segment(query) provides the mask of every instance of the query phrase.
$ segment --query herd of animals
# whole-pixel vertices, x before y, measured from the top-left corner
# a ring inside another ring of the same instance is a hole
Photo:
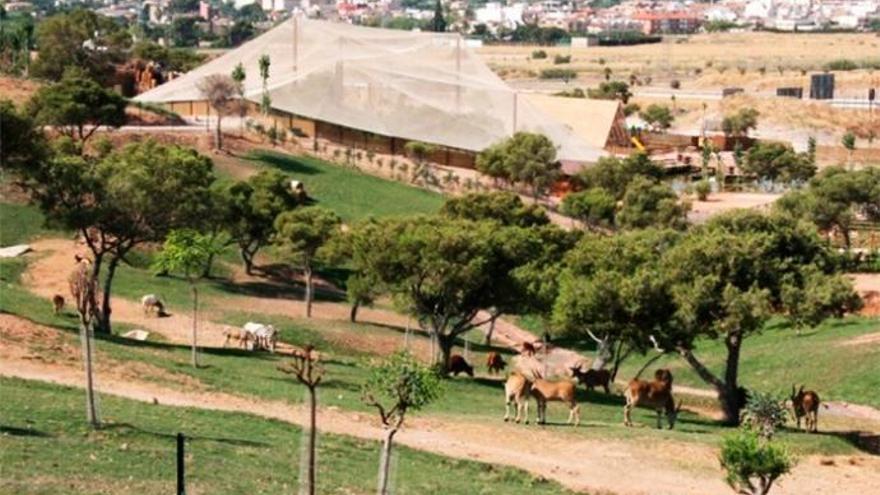
[[[517,370],[509,373],[504,386],[505,408],[504,422],[511,420],[510,408],[515,406],[514,422],[528,424],[529,397],[536,400],[536,424],[546,424],[546,410],[548,402],[559,401],[569,406],[568,424],[580,425],[580,406],[576,400],[576,384],[566,379],[555,381],[545,379],[538,373],[524,373]],[[634,378],[625,387],[623,393],[625,400],[623,412],[625,426],[632,426],[631,412],[636,406],[655,410],[657,415],[657,429],[662,428],[662,419],[665,414],[669,430],[673,429],[681,407],[681,401],[676,405],[672,394],[673,377],[669,369],[657,369],[651,381]],[[224,348],[235,340],[242,349],[275,351],[279,334],[272,325],[249,322],[239,329],[231,328],[224,331]],[[803,418],[807,432],[818,432],[818,412],[821,401],[817,393],[802,386],[796,390],[793,384],[790,398],[798,430]],[[585,371],[579,366],[570,367],[571,376],[579,383],[591,391],[600,386],[606,394],[611,394],[611,372],[603,369],[589,369]],[[464,373],[473,378],[475,369],[460,354],[454,354],[449,357],[447,371],[455,376]],[[165,308],[160,298],[154,294],[147,294],[141,298],[141,305],[145,315],[166,316]],[[486,366],[490,375],[503,373],[508,364],[498,352],[492,351],[487,354]],[[52,300],[54,313],[59,314],[63,309],[65,302],[63,296],[56,294]],[[522,344],[521,355],[534,356],[538,344],[526,342]]]

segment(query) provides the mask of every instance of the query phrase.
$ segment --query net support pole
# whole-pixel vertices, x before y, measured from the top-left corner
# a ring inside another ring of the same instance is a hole
[[[298,55],[299,33],[299,16],[294,14],[293,19],[293,71],[295,76],[297,74],[298,66]]]
[[[185,495],[186,492],[185,487],[185,438],[182,433],[178,433],[176,439],[176,450],[177,482],[177,488],[176,495]]]
[[[511,134],[516,133],[518,125],[517,123],[518,115],[518,94],[515,90],[513,93],[512,117],[512,129]]]
[[[461,38],[459,35],[456,39],[456,105],[455,109],[457,114],[461,112],[461,85],[460,81],[461,65]]]

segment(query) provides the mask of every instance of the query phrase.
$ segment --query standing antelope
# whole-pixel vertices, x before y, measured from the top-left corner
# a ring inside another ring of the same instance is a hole
[[[570,412],[567,423],[578,427],[580,420],[580,407],[577,403],[575,398],[576,390],[575,384],[567,380],[555,382],[546,380],[541,378],[538,378],[533,381],[531,389],[531,395],[536,399],[537,405],[537,424],[546,424],[546,414],[547,402],[552,401],[560,401],[569,405]]]
[[[507,422],[510,418],[510,406],[515,403],[516,413],[514,420],[517,424],[522,419],[528,425],[528,395],[531,388],[531,382],[521,373],[514,371],[508,377],[505,384],[505,412],[504,421]]]
[[[57,315],[61,313],[65,305],[65,301],[64,297],[58,294],[55,294],[52,299],[54,314]]]
[[[649,382],[636,379],[630,381],[624,393],[626,404],[624,408],[624,426],[632,426],[631,411],[634,407],[641,406],[655,409],[657,414],[657,429],[662,428],[661,418],[664,411],[667,418],[669,429],[673,429],[678,414],[681,408],[681,401],[676,408],[672,393],[673,376],[667,369],[658,369],[655,373],[655,379]]]
[[[791,399],[797,424],[799,430],[801,426],[801,418],[805,416],[805,427],[808,432],[818,432],[818,411],[820,403],[820,399],[817,393],[811,390],[805,392],[803,384],[795,393],[795,385],[792,385]]]

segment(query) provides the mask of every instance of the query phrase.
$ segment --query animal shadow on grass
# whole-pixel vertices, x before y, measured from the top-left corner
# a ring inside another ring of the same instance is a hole
[[[858,450],[867,454],[876,456],[880,456],[880,434],[858,430],[852,430],[848,431],[820,431],[814,434],[840,438]],[[812,434],[801,430],[786,427],[787,431],[794,433]]]
[[[176,439],[177,432],[172,433],[158,432],[139,427],[130,423],[123,422],[121,423],[109,423],[102,425],[101,430],[118,430],[123,434],[130,432],[140,434],[152,436],[157,438],[172,439]],[[186,435],[186,439],[191,442],[196,441],[207,441],[239,446],[254,447],[263,447],[269,445],[266,443],[245,439],[196,435]]]
[[[43,438],[53,436],[49,434],[38,430],[28,428],[23,428],[12,426],[0,425],[0,435],[5,435],[23,437],[39,437]]]
[[[249,157],[256,161],[260,161],[267,165],[278,169],[285,172],[297,175],[319,175],[324,173],[322,170],[303,161],[290,156],[283,155],[275,153],[263,152],[253,152]]]

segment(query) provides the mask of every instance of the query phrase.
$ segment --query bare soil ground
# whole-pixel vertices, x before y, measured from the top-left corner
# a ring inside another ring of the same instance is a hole
[[[39,89],[40,85],[34,81],[10,76],[0,75],[0,98],[11,100],[14,104],[19,105],[27,102],[35,92]]]

